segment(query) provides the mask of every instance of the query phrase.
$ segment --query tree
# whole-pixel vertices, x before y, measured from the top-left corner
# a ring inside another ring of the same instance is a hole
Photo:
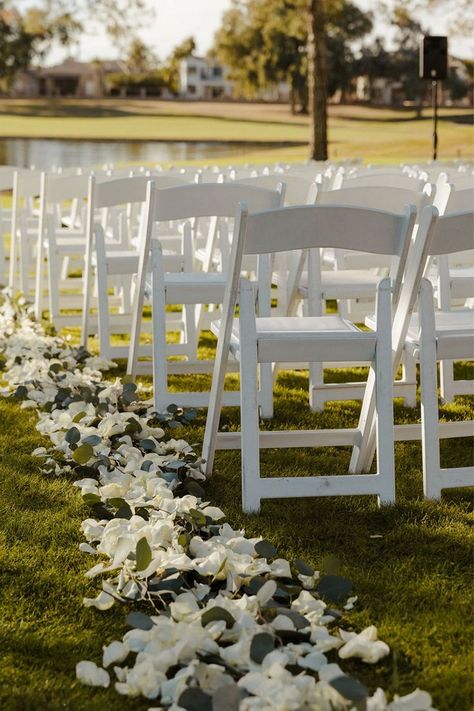
[[[307,53],[308,29],[308,0],[233,0],[232,8],[224,14],[222,24],[215,37],[214,49],[223,64],[230,69],[230,78],[234,80],[239,91],[246,96],[253,96],[270,85],[285,81],[289,84],[292,110],[298,105],[303,113],[308,109],[308,57]],[[348,0],[328,0],[325,9],[325,37],[328,72],[328,95],[332,95],[338,88],[346,89],[351,76],[347,64],[354,59],[349,47],[351,41],[362,36],[371,29],[370,16],[360,10]],[[346,61],[342,63],[339,58],[342,53]]]
[[[144,42],[138,38],[134,38],[131,43],[128,52],[126,62],[128,70],[132,73],[144,73],[156,67],[157,63],[157,59],[154,54]]]
[[[8,2],[4,1],[0,3],[0,79],[4,89],[8,87],[14,76],[19,70],[27,68],[35,58],[42,57],[53,42],[58,42],[63,45],[68,45],[82,28],[81,24],[68,13],[55,14],[43,8],[34,7],[29,9],[23,16]]]
[[[196,48],[196,43],[193,37],[191,35],[173,49],[163,69],[163,76],[165,84],[172,93],[177,94],[179,89],[179,70],[181,60],[193,54]]]
[[[311,125],[310,158],[314,160],[327,160],[328,156],[327,127],[326,87],[326,57],[325,24],[323,0],[308,0],[308,69]]]

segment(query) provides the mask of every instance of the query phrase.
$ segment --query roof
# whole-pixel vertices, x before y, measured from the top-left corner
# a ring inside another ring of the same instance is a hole
[[[97,62],[80,62],[69,58],[60,64],[40,69],[39,73],[41,77],[57,77],[84,76],[96,72],[98,67],[101,67],[104,72],[121,72],[125,70],[125,64],[120,61],[109,60]]]

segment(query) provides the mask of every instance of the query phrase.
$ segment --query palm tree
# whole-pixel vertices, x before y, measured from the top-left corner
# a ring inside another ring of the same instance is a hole
[[[327,131],[326,84],[325,22],[324,11],[324,0],[308,0],[307,10],[308,14],[308,65],[309,99],[311,122],[310,157],[314,160],[327,160],[328,156]]]

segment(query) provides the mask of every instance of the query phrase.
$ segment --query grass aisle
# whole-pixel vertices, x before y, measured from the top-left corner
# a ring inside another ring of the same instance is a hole
[[[39,459],[30,456],[30,452],[45,442],[35,430],[36,415],[23,410],[15,403],[0,399],[0,640],[0,708],[4,711],[54,711],[59,708],[74,711],[100,709],[132,709],[147,708],[147,702],[119,697],[113,689],[91,689],[80,684],[75,677],[75,664],[82,659],[100,659],[101,645],[110,642],[114,635],[126,631],[124,609],[118,606],[104,613],[82,607],[82,598],[91,593],[96,594],[97,585],[83,578],[91,560],[77,549],[82,539],[80,524],[89,515],[78,491],[65,476],[49,478],[39,472]]]
[[[400,504],[381,511],[368,499],[307,500],[264,503],[260,517],[242,515],[240,508],[240,466],[238,453],[219,453],[215,475],[207,487],[212,503],[223,508],[232,526],[244,526],[248,534],[268,537],[286,558],[300,557],[319,568],[324,557],[335,553],[342,562],[342,572],[353,581],[359,600],[350,618],[358,630],[369,624],[377,625],[380,637],[390,645],[394,654],[372,668],[353,661],[355,675],[374,690],[378,685],[398,694],[408,693],[418,686],[432,693],[434,706],[441,711],[469,711],[472,699],[472,613],[471,495],[467,492],[449,492],[440,504],[421,501],[421,465],[419,444],[397,444]],[[97,587],[82,576],[90,565],[90,559],[78,551],[81,521],[89,514],[67,476],[49,478],[39,473],[39,460],[28,454],[43,443],[35,430],[36,417],[13,402],[0,399],[0,516],[1,526],[0,637],[3,641],[0,665],[0,708],[5,711],[148,708],[149,703],[117,696],[114,691],[83,687],[75,680],[75,664],[83,658],[100,662],[101,646],[124,633],[125,608],[118,606],[105,613],[82,608],[82,597],[92,596]],[[333,404],[321,416],[309,413],[306,404],[307,379],[302,374],[288,373],[281,375],[276,393],[276,427],[331,426],[330,421],[351,422],[358,416],[355,403]],[[281,452],[264,452],[263,460],[275,471],[312,472],[322,467],[335,473],[346,464],[329,450],[315,456],[306,450]],[[443,444],[444,455],[452,464],[472,461],[472,450],[454,439]],[[456,419],[467,415],[471,404],[469,398],[460,398],[455,406],[445,407],[442,415]],[[201,414],[194,427],[183,434],[190,443],[202,441],[204,418]],[[400,422],[420,415],[398,407],[395,414]],[[228,428],[237,426],[236,413],[224,413]]]

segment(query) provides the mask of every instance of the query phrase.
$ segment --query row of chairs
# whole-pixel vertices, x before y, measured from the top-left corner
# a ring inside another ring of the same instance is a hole
[[[459,312],[451,311],[432,327],[420,315],[421,329],[409,319],[420,287],[426,315],[430,283],[420,280],[433,266],[427,254],[438,260],[436,284],[438,301],[463,297],[464,291],[446,287],[439,265],[444,259],[451,279],[447,254],[472,248],[472,212],[436,219],[436,210],[452,212],[448,202],[462,208],[461,190],[453,190],[448,180],[440,179],[435,187],[420,180],[416,190],[395,185],[354,185],[325,191],[322,181],[300,171],[278,171],[261,176],[228,175],[211,183],[191,184],[190,175],[88,176],[42,176],[36,241],[33,214],[24,219],[19,251],[35,253],[37,313],[41,315],[45,267],[48,274],[48,300],[52,318],[61,316],[50,296],[59,286],[68,286],[69,261],[78,258],[83,268],[84,290],[76,319],[82,322],[83,343],[98,328],[102,355],[128,355],[128,372],[133,375],[151,365],[138,354],[152,355],[156,409],[163,409],[171,402],[186,405],[209,405],[204,451],[206,474],[211,472],[215,448],[242,446],[244,509],[257,510],[262,497],[375,492],[383,502],[394,500],[393,438],[420,438],[420,427],[409,426],[409,431],[394,430],[391,413],[392,383],[403,353],[411,375],[394,391],[414,400],[414,363],[420,358],[426,401],[430,403],[430,416],[423,414],[425,493],[437,497],[443,486],[466,484],[472,474],[461,471],[445,475],[427,451],[426,437],[439,438],[438,421],[433,428],[433,365],[440,356],[445,363],[472,353],[472,332]],[[278,368],[290,364],[311,368],[310,400],[314,410],[338,394],[329,388],[329,398],[322,379],[323,363],[372,363],[368,382],[340,392],[339,397],[363,397],[361,423],[351,432],[258,433],[258,414],[270,418],[273,413],[273,379]],[[258,464],[259,446],[279,446],[353,444],[350,475],[286,480],[260,478]],[[220,314],[211,326],[219,340],[210,393],[168,392],[169,372],[208,372],[213,366],[197,359],[198,333]],[[242,436],[216,434],[221,404],[241,404]],[[378,283],[377,319],[368,319],[372,334],[358,329],[345,302],[356,299],[369,309]],[[139,349],[144,299],[152,301],[153,337],[151,350]],[[177,328],[166,309],[169,304],[183,304],[180,344],[167,344],[167,329]],[[223,379],[230,363],[241,370],[240,393],[223,394]],[[130,347],[113,352],[109,336],[121,328],[131,335]],[[435,329],[443,348],[431,355],[422,335]],[[324,315],[324,301],[332,297],[339,298],[339,316]],[[93,280],[97,286],[98,326],[90,318]],[[378,475],[360,474],[370,467],[377,439]],[[468,430],[464,426],[445,429],[448,437]],[[241,326],[233,320],[238,293]],[[168,361],[166,353],[187,358],[183,361]],[[59,325],[71,325],[71,314],[65,314]],[[390,277],[380,283],[380,270],[385,270]],[[112,282],[115,291],[112,300],[108,292]],[[78,304],[77,294],[70,294],[72,303]],[[221,311],[211,310],[208,305],[220,305]],[[239,283],[241,273],[251,278]],[[456,243],[449,234],[461,235]],[[380,184],[382,173],[373,174]],[[117,306],[122,313],[110,314]]]

